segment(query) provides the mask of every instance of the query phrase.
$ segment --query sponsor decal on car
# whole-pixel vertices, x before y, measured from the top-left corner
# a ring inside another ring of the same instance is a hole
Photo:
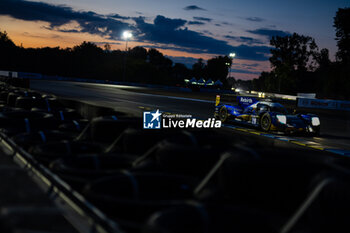
[[[240,105],[244,106],[248,106],[257,102],[257,100],[255,98],[251,97],[238,96],[237,98]]]

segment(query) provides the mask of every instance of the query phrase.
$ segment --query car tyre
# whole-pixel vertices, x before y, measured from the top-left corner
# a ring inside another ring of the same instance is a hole
[[[261,117],[260,124],[261,129],[264,131],[266,131],[266,132],[270,130],[271,124],[271,117],[268,113],[264,113]]]
[[[219,118],[223,123],[227,121],[228,115],[227,108],[224,106],[222,106],[219,111]]]

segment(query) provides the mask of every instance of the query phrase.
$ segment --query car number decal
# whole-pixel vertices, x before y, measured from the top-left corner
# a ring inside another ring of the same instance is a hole
[[[254,117],[252,117],[252,124],[257,124],[257,119]]]

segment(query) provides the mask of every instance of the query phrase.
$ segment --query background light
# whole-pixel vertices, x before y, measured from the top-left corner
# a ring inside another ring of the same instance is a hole
[[[237,55],[235,53],[231,53],[230,52],[229,57],[233,58]]]
[[[125,40],[132,38],[132,33],[129,31],[124,31],[123,34],[123,39],[127,39]]]

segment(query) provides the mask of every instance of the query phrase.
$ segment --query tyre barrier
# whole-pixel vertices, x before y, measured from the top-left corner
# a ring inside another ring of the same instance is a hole
[[[67,120],[63,122],[62,121],[58,127],[59,131],[76,133],[78,135],[76,135],[77,137],[88,124],[90,122],[86,119],[76,119],[74,120]]]
[[[228,158],[222,165],[218,171],[218,189],[222,192],[222,197],[215,197],[215,199],[229,197],[226,201],[233,204],[242,203],[248,206],[272,212],[277,212],[282,216],[291,216],[295,210],[295,206],[300,206],[303,200],[305,200],[312,186],[314,178],[323,173],[328,172],[329,168],[322,164],[314,164],[306,163],[300,164],[300,161],[271,159],[252,160],[248,162],[239,162],[234,159]],[[291,199],[285,199],[290,196],[294,197]],[[254,181],[255,185],[251,185]]]
[[[2,90],[0,93],[0,100],[4,102],[7,102],[7,97],[9,93],[10,92],[6,91]]]
[[[143,223],[153,212],[172,207],[182,203],[188,199],[191,199],[193,195],[192,191],[197,181],[189,177],[169,174],[148,172],[134,173],[124,171],[117,175],[110,177],[100,179],[92,182],[86,186],[83,192],[87,198],[89,200],[105,212],[118,219],[132,221],[137,225]],[[113,184],[120,184],[118,187]]]
[[[147,131],[139,129],[132,128],[128,128],[123,131],[117,139],[108,147],[106,151],[107,153],[116,152],[121,152],[131,154],[135,154],[142,155],[154,146],[159,142],[164,140],[175,143],[179,144],[192,145],[197,143],[196,140],[192,134],[186,131],[180,130],[173,130],[169,132],[165,130]],[[135,148],[135,142],[138,142],[138,146]]]
[[[112,176],[117,173],[122,169],[130,168],[135,158],[131,156],[123,154],[111,154],[101,155],[93,154],[89,155],[85,154],[86,155],[79,155],[72,157],[68,157],[61,159],[53,161],[50,165],[50,167],[54,173],[60,176],[64,180],[69,183],[72,187],[81,192],[85,186],[92,181],[106,177]]]
[[[94,154],[103,152],[103,147],[99,144],[88,142],[75,141],[71,141],[63,140],[64,141],[47,143],[40,145],[33,146],[28,149],[29,153],[33,155],[36,159],[46,165],[50,164],[52,162],[57,159],[69,157],[74,156],[81,154]]]
[[[100,143],[104,143],[108,145],[114,141],[125,129],[130,128],[136,128],[141,129],[143,123],[137,118],[119,118],[113,115],[113,116],[100,117],[93,119],[90,123],[77,138],[79,140],[91,141]]]
[[[275,222],[280,220],[279,216],[274,216],[269,213],[259,211],[252,209],[245,209],[235,206],[216,204],[210,204],[204,205],[198,202],[190,202],[172,208],[154,213],[148,220],[143,229],[142,233],[212,233],[219,232],[226,233],[237,232],[248,233],[252,232],[273,233],[279,232],[278,227],[270,223],[272,218]]]
[[[63,140],[73,140],[76,136],[76,134],[67,133],[64,131],[53,130],[47,131],[48,130],[44,131],[39,131],[28,133],[21,133],[14,136],[12,138],[13,141],[24,149],[27,150],[34,145],[42,145],[47,143],[60,141]]]
[[[8,111],[0,113],[0,127],[6,134],[11,136],[20,133],[27,132],[31,132],[40,130],[53,129],[57,128],[57,122],[54,118],[52,114],[45,113],[39,112],[34,112],[22,110],[18,110],[16,111]]]
[[[7,97],[7,105],[11,107],[15,107],[15,105],[17,97],[18,97],[22,96],[17,92],[10,92]]]
[[[51,232],[59,232],[72,233],[77,232],[72,229],[67,228],[67,224],[65,219],[57,208],[49,207],[34,207],[30,206],[28,207],[7,207],[3,208],[0,220],[0,228],[1,232],[13,233],[18,232],[23,232],[23,229],[28,232],[47,232],[47,229],[51,229]],[[36,220],[38,219],[42,220],[39,222]]]
[[[36,102],[35,104],[35,99],[31,97],[29,97],[23,96],[25,97],[20,96],[18,98],[17,96],[15,103],[15,107],[20,108],[22,108],[26,110],[31,110],[32,107],[35,106]]]
[[[133,170],[152,171],[158,171],[175,174],[180,174],[187,175],[200,178],[207,174],[215,163],[220,157],[219,151],[212,148],[204,148],[196,146],[190,145],[183,145],[172,143],[166,142],[162,142],[164,143],[159,143],[151,153],[149,151],[144,155],[135,161],[133,165]]]
[[[142,130],[142,119],[109,109],[97,107],[21,88],[15,88],[0,82],[0,131],[6,135],[29,154],[34,163],[43,166],[66,183],[70,194],[79,193],[90,202],[83,209],[87,211],[92,206],[96,207],[121,227],[122,232],[131,233],[163,233],[272,232],[290,233],[303,232],[350,232],[348,223],[350,204],[350,161],[346,158],[331,157],[325,152],[319,152],[309,149],[304,151],[287,147],[275,147],[258,144],[229,131],[209,129],[163,130]],[[4,224],[8,220],[0,218],[0,229],[7,233],[18,229],[12,224]],[[121,232],[109,230],[101,231],[96,228],[90,232]],[[91,215],[102,224],[99,215]]]

